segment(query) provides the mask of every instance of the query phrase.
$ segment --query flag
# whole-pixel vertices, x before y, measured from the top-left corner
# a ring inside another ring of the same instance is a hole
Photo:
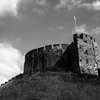
[[[76,20],[76,18],[77,17],[73,16],[74,20]]]
[[[73,16],[75,23],[75,34],[77,31],[77,27],[76,22],[76,18],[77,17]]]

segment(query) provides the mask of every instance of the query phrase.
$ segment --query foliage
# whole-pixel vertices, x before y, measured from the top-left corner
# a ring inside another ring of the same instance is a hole
[[[61,72],[48,72],[44,73],[36,73],[30,76],[24,76],[21,78],[17,78],[6,84],[0,87],[0,100],[99,100],[100,96],[100,81],[97,77],[93,76],[86,75],[80,76],[74,73],[68,72],[69,73]]]

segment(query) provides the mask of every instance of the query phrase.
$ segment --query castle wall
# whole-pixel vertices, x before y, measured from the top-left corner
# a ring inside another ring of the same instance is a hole
[[[68,62],[69,70],[73,71],[74,72],[80,73],[79,60],[78,50],[76,42],[72,42],[68,47],[66,51],[67,51],[68,57]]]
[[[54,44],[52,45],[47,45],[44,47],[42,47],[32,50],[26,54],[24,68],[24,73],[27,74],[32,74],[34,72],[38,71],[53,70],[54,65],[58,62],[58,59],[59,61],[61,56],[68,46],[68,44]]]
[[[33,50],[28,52],[25,57],[24,70],[24,74],[32,74],[33,71],[35,67],[33,66],[36,66],[37,61],[36,63],[35,59],[37,59],[37,49],[35,49]],[[34,62],[35,62],[35,63],[34,64]]]
[[[32,50],[26,54],[25,59],[24,70],[24,74],[31,74],[38,71],[52,71],[62,70],[69,71],[69,70],[74,72],[81,73],[85,73],[89,74],[98,75],[98,68],[100,68],[100,62],[98,50],[97,43],[95,39],[94,40],[91,36],[81,33],[83,34],[74,34],[73,39],[73,41],[70,45],[66,44],[59,44],[47,45],[43,47],[42,47]]]
[[[96,40],[91,37],[91,36],[84,34],[79,34],[81,35],[75,34],[74,36],[74,40],[77,44],[79,57],[79,63],[81,71],[81,73],[86,73],[91,74],[98,75],[98,68],[99,66],[98,61],[98,57],[99,53],[98,55],[98,49]]]

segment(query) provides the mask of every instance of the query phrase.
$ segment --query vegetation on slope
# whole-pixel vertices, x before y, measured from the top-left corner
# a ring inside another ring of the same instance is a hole
[[[80,76],[79,76],[76,74],[69,72],[71,73],[59,72],[48,72],[44,73],[37,73],[30,76],[23,76],[23,78],[18,77],[12,80],[6,84],[1,86],[0,89],[0,100],[100,100],[100,81],[97,77],[93,76],[86,75]]]

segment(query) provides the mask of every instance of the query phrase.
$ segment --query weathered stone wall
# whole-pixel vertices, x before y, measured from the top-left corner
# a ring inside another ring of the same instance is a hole
[[[27,53],[25,57],[24,72],[24,74],[32,74],[34,72],[38,71],[53,70],[54,66],[59,61],[61,56],[66,49],[67,49],[68,45],[69,44],[55,44],[51,45],[46,45],[45,47],[41,47],[33,50]]]
[[[70,70],[74,72],[80,73],[79,60],[78,50],[76,42],[72,42],[68,47],[66,51],[67,51],[68,57],[68,65]]]
[[[63,70],[68,71],[68,70],[79,73],[85,73],[89,74],[98,75],[98,68],[100,68],[100,62],[97,44],[96,40],[94,39],[90,36],[82,33],[83,34],[74,34],[73,37],[73,41],[70,45],[66,44],[59,44],[47,45],[44,47],[42,47],[32,50],[26,54],[25,59],[24,70],[24,74],[31,74],[38,71],[49,71],[54,70],[52,71]]]
[[[99,61],[98,57],[99,53],[98,55],[98,49],[96,40],[94,39],[90,36],[82,33],[83,34],[75,34],[74,36],[74,40],[77,44],[79,57],[79,63],[81,71],[81,73],[86,73],[91,74],[98,75],[98,70],[99,64],[98,60]]]

